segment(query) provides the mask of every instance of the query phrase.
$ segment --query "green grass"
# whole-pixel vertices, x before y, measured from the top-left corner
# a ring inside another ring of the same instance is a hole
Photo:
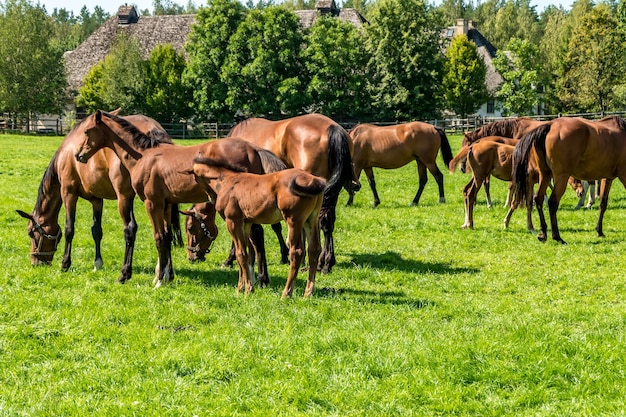
[[[90,205],[82,199],[79,203],[72,268],[62,274],[58,252],[52,267],[31,267],[28,256],[29,244],[25,222],[14,210],[32,211],[40,179],[61,138],[2,136],[0,179],[0,416],[100,415],[261,416],[477,416],[622,416],[626,407],[626,290],[624,281],[626,222],[626,191],[617,183],[613,189],[604,223],[605,239],[595,237],[596,210],[573,211],[577,198],[569,189],[558,212],[562,236],[569,244],[542,243],[526,231],[524,212],[515,212],[509,230],[502,230],[506,184],[493,180],[494,209],[487,209],[482,189],[475,212],[475,230],[461,230],[464,214],[461,189],[470,176],[445,172],[447,204],[439,204],[436,184],[431,176],[419,207],[409,207],[417,186],[415,164],[393,171],[375,170],[382,204],[374,210],[365,177],[354,207],[344,207],[348,195],[342,194],[338,208],[335,240],[338,263],[331,274],[318,276],[316,296],[303,300],[305,273],[300,275],[293,300],[280,300],[288,270],[280,262],[276,238],[266,229],[272,286],[249,295],[235,295],[237,271],[220,268],[231,242],[220,218],[220,234],[205,264],[188,264],[183,248],[174,248],[175,281],[168,287],[152,290],[156,253],[148,221],[140,201],[136,203],[139,226],[133,279],[123,286],[116,282],[123,258],[123,233],[115,202],[105,203],[103,252],[105,268],[94,273]],[[453,150],[459,149],[460,137],[452,137]]]

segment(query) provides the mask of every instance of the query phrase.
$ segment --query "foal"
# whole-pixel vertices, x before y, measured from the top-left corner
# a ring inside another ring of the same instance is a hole
[[[325,179],[313,175],[303,170],[294,168],[263,175],[246,173],[241,167],[203,157],[194,158],[193,172],[198,182],[215,202],[216,209],[223,218],[235,244],[237,260],[240,268],[239,272],[238,291],[244,290],[248,293],[253,292],[253,274],[251,260],[248,250],[248,244],[252,222],[259,224],[274,224],[284,219],[288,227],[288,239],[290,267],[288,278],[282,294],[282,298],[291,297],[304,253],[304,237],[306,237],[309,263],[308,278],[304,296],[309,296],[313,293],[318,260],[321,250],[318,219],[323,200],[323,194],[327,184]]]

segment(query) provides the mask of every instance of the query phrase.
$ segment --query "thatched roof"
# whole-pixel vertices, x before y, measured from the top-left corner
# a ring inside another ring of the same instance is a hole
[[[172,44],[178,52],[183,48],[192,25],[195,21],[195,15],[138,16],[134,6],[120,6],[117,14],[106,22],[73,51],[66,52],[64,56],[70,90],[78,91],[90,69],[105,57],[110,52],[113,40],[118,32],[125,31],[139,40],[142,52],[142,58],[148,59],[150,52],[159,44]],[[318,0],[318,9],[295,11],[299,15],[302,28],[309,28],[315,21],[319,15],[328,12],[358,27],[362,26],[366,21],[355,9],[346,9],[340,10],[335,4],[334,0]]]
[[[473,21],[462,19],[457,19],[456,25],[447,28],[443,36],[450,38],[459,34],[464,34],[476,45],[478,53],[485,63],[486,67],[486,77],[485,84],[490,94],[494,94],[498,89],[504,80],[500,74],[496,70],[492,61],[496,56],[497,50],[477,29]]]
[[[73,51],[66,52],[64,56],[69,88],[77,92],[89,70],[109,53],[114,39],[117,33],[124,31],[138,40],[141,48],[142,58],[147,59],[151,51],[159,44],[172,44],[175,49],[179,51],[183,48],[192,24],[195,20],[195,15],[147,16],[138,16],[133,6],[122,6],[118,14],[108,20],[80,45]]]

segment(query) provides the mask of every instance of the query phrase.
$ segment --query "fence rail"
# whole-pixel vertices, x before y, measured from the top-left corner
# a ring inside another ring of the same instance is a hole
[[[0,133],[26,133],[42,135],[53,135],[62,136],[68,133],[80,120],[76,121],[59,118],[36,117],[26,121],[4,116],[0,112]],[[171,136],[176,139],[215,139],[225,137],[234,124],[213,122],[209,123],[196,123],[188,121],[179,123],[162,123],[162,125]],[[473,116],[466,118],[449,118],[430,120],[426,122],[444,129],[446,133],[457,134],[476,129],[490,122],[507,119],[507,117],[490,117]],[[615,115],[626,117],[626,111],[615,112],[563,114],[527,116],[537,120],[549,120],[563,116],[578,117],[595,120],[606,116]],[[366,121],[378,125],[390,125],[402,123],[404,121]],[[360,122],[341,122],[343,127],[349,130]]]

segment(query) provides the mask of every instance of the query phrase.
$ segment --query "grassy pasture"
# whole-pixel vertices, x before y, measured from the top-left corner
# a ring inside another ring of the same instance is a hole
[[[148,219],[139,200],[136,204],[139,225],[133,279],[123,286],[116,283],[123,256],[123,233],[115,202],[105,203],[103,252],[105,268],[94,273],[90,204],[79,200],[72,268],[62,274],[58,252],[52,267],[32,268],[25,222],[14,210],[32,211],[41,177],[61,139],[3,135],[0,169],[0,416],[98,415],[271,416],[606,416],[623,415],[626,408],[626,310],[624,277],[626,228],[626,191],[615,182],[604,223],[605,239],[595,237],[596,210],[573,211],[576,199],[569,189],[558,212],[562,236],[569,244],[541,243],[526,231],[524,212],[515,212],[509,230],[502,230],[506,185],[494,179],[492,186],[495,207],[487,210],[482,189],[475,212],[475,230],[460,230],[464,214],[461,189],[470,176],[444,172],[447,204],[439,204],[435,181],[430,177],[419,207],[409,207],[417,186],[415,164],[393,171],[375,170],[382,204],[374,210],[366,179],[353,207],[345,207],[346,193],[341,196],[337,214],[336,247],[338,263],[330,275],[318,276],[316,296],[302,300],[305,276],[301,273],[293,300],[280,301],[288,267],[279,264],[278,246],[268,227],[266,236],[272,285],[249,296],[235,294],[237,271],[220,269],[231,240],[219,219],[220,235],[205,264],[188,264],[183,248],[174,248],[175,283],[156,291],[151,288],[156,256]],[[453,151],[458,149],[461,137],[451,137]]]

